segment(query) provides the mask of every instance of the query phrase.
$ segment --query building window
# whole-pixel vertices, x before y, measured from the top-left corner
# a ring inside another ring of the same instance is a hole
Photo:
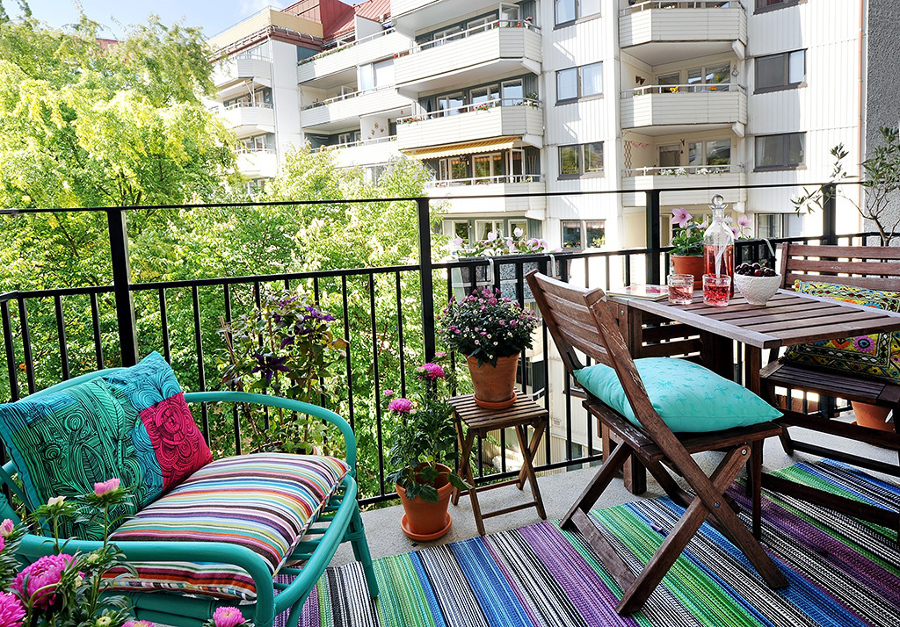
[[[805,133],[789,133],[776,135],[757,136],[755,146],[755,161],[757,170],[770,170],[793,169],[804,165],[805,139]]]
[[[555,8],[555,21],[556,25],[566,24],[590,16],[599,15],[600,11],[601,0],[555,0],[554,4]]]
[[[774,238],[797,237],[802,235],[803,231],[803,216],[793,213],[760,214],[756,214],[756,236],[760,238],[765,238],[770,239]]]
[[[689,69],[687,72],[687,85],[707,85],[709,91],[715,91],[717,85],[730,83],[731,75],[731,64],[727,62],[704,67]]]
[[[758,12],[795,6],[803,0],[756,0],[756,11]]]
[[[602,61],[584,66],[566,69],[557,71],[557,102],[572,101],[576,99],[602,95]]]
[[[730,165],[731,140],[726,139],[720,140],[712,140],[704,142],[690,142],[688,152],[689,156],[688,163],[689,166],[725,166]]]
[[[603,141],[584,144],[559,146],[559,178],[574,178],[582,176],[602,176],[604,171],[603,158]]]
[[[566,249],[576,249],[581,250],[587,248],[599,248],[605,245],[605,221],[601,220],[595,221],[566,220],[561,222],[562,230],[562,247]]]
[[[772,55],[757,57],[755,61],[756,75],[756,82],[755,89],[757,93],[767,91],[796,87],[802,84],[805,79],[805,50],[800,50]]]
[[[491,233],[495,234],[498,238],[504,236],[503,228],[504,224],[502,220],[475,220],[475,233],[477,242],[487,240]]]

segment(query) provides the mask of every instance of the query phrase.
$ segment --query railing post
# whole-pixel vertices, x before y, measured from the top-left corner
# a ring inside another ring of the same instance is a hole
[[[430,206],[429,198],[425,197],[416,198],[417,207],[419,232],[420,276],[420,294],[422,306],[422,329],[426,361],[431,361],[436,351],[434,298],[433,287]]]
[[[837,244],[836,225],[836,186],[834,183],[823,186],[823,243],[827,245],[833,245]]]
[[[131,280],[127,227],[125,210],[121,208],[115,208],[106,210],[110,242],[115,301],[122,365],[127,367],[134,365],[138,362],[138,346],[136,334],[136,324],[132,296],[130,288]]]
[[[646,200],[646,247],[648,251],[646,263],[646,284],[661,284],[660,262],[661,246],[660,223],[660,190],[645,190]]]

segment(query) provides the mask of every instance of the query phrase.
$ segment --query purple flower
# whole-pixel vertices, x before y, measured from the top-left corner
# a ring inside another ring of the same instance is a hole
[[[383,395],[386,397],[390,397],[394,395],[396,393],[391,389],[386,389],[385,391],[384,389]]]
[[[135,621],[128,621],[124,623],[122,627],[154,627],[153,623],[149,621],[143,620],[139,620]]]
[[[399,414],[407,414],[412,412],[412,403],[408,399],[400,397],[401,398],[396,398],[389,403],[388,408],[389,410]]]
[[[55,588],[60,581],[62,572],[75,561],[73,556],[66,554],[43,556],[18,573],[11,587],[18,592],[21,598],[31,598],[33,607],[37,609],[45,609],[51,606],[56,600]],[[23,588],[27,577],[27,591]]]
[[[744,227],[750,226],[751,222],[751,218],[746,215],[742,215],[738,217],[737,222],[739,226]]]
[[[732,232],[735,237],[739,237],[740,236],[740,232],[738,228],[736,227],[730,227],[730,228]]]
[[[240,610],[235,607],[220,607],[213,613],[213,622],[216,627],[236,627],[245,622],[245,620]]]
[[[676,224],[681,228],[685,228],[692,219],[692,216],[683,208],[674,208],[672,212],[673,216],[671,221]]]
[[[257,359],[257,365],[251,371],[251,373],[261,372],[266,379],[267,383],[271,383],[276,371],[283,372],[289,372],[289,368],[284,365],[287,357],[278,357],[271,355],[257,353],[253,356]]]
[[[13,522],[9,519],[4,519],[0,527],[0,537],[7,538],[13,531],[15,526]]]
[[[18,627],[23,624],[23,619],[25,618],[26,612],[19,598],[13,592],[4,592],[0,594],[0,627]]]

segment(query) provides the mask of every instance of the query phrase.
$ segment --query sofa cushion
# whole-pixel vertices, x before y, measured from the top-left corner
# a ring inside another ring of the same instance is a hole
[[[822,341],[789,347],[782,358],[784,362],[859,375],[900,385],[900,332],[888,332]],[[872,290],[864,288],[820,282],[811,282],[797,280],[793,288],[800,293],[896,312],[900,312],[900,292]]]
[[[58,496],[75,497],[92,491],[94,483],[115,477],[132,490],[132,503],[116,506],[113,518],[132,515],[211,460],[209,450],[194,422],[171,368],[156,352],[134,367],[115,371],[107,375],[0,406],[0,436],[21,475],[24,491],[31,508],[44,504],[49,498]],[[85,539],[98,539],[102,532],[97,524],[66,524],[62,533]]]
[[[309,526],[316,518],[349,470],[344,461],[328,457],[267,453],[216,460],[200,469],[179,486],[123,524],[111,537],[111,541],[142,541],[222,542],[248,548],[260,556],[273,576],[290,556]],[[223,598],[255,600],[256,589],[248,574],[241,569],[221,564],[168,562],[164,563],[135,563],[137,578],[120,571],[111,571],[106,577],[117,577],[114,588],[153,590],[168,589]]]
[[[773,420],[783,415],[758,396],[735,382],[730,381],[695,363],[675,358],[641,358],[634,361],[652,405],[660,417],[673,432],[708,432],[753,425]],[[575,371],[575,376],[581,386],[621,414],[635,426],[642,427],[636,417],[614,370],[602,363]]]

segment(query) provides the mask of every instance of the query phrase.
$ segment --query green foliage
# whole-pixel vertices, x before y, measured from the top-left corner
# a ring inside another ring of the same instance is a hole
[[[395,483],[404,489],[408,498],[412,499],[418,497],[431,502],[438,502],[438,481],[444,473],[436,466],[441,463],[453,467],[456,435],[453,423],[453,408],[446,400],[449,390],[447,376],[443,367],[436,363],[426,363],[416,369],[416,388],[409,398],[395,397],[392,390],[385,390],[385,398],[389,399],[387,410],[398,419],[398,426],[393,430],[390,463],[395,470],[388,475],[386,481]],[[454,471],[445,474],[452,485],[462,490],[470,488]]]
[[[269,297],[249,314],[226,323],[221,331],[227,349],[220,352],[219,368],[223,375],[223,383],[240,391],[264,393],[270,389],[274,395],[315,404],[334,397],[331,390],[338,373],[335,367],[345,355],[346,342],[334,335],[330,327],[335,317],[320,311],[302,294],[285,291]],[[308,445],[323,446],[325,429],[322,421],[279,409],[271,416],[261,411],[251,416],[249,407],[245,405],[242,410],[253,431],[251,443],[253,450],[274,448],[287,452],[294,452],[302,448],[310,452]]]
[[[502,296],[500,290],[485,288],[480,292],[476,290],[462,301],[451,299],[439,321],[441,334],[448,346],[469,357],[477,357],[479,365],[486,363],[496,365],[498,358],[515,355],[533,345],[533,332],[539,322],[537,316],[511,299]]]
[[[675,208],[673,212],[673,224],[678,225],[673,228],[674,234],[671,241],[673,247],[669,254],[683,256],[703,256],[703,235],[708,223],[706,219],[701,223],[697,222],[693,217],[682,208]]]
[[[792,201],[798,214],[804,208],[811,212],[816,208],[823,209],[825,202],[834,198],[844,198],[856,208],[862,218],[874,222],[884,246],[889,246],[900,223],[900,215],[893,216],[887,211],[892,198],[900,201],[900,132],[897,128],[881,127],[880,131],[882,142],[873,149],[872,156],[861,162],[863,177],[860,183],[865,190],[865,200],[862,206],[853,201],[840,186],[832,187],[828,185],[812,190],[804,188],[802,195]],[[854,179],[844,167],[844,160],[849,154],[842,143],[831,149],[830,153],[835,160],[830,179],[832,184]]]

